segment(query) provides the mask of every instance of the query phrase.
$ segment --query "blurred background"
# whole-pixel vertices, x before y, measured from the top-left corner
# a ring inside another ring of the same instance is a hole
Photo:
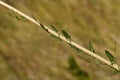
[[[57,40],[53,38],[47,33],[40,28],[12,11],[7,9],[0,5],[0,80],[120,80],[119,74],[114,76],[114,70],[104,65],[97,65],[94,59],[84,53],[79,54],[68,45],[64,42]],[[25,13],[30,16],[34,15],[37,18],[44,24],[48,26],[52,24],[60,31],[63,29],[67,31],[71,36],[72,40],[88,49],[88,42],[91,41],[95,48],[96,53],[104,58],[108,59],[104,52],[105,49],[109,50],[115,56],[117,56],[119,65],[120,57],[120,38],[119,34],[120,24],[120,0],[1,0]],[[115,52],[115,41],[116,43],[116,55]]]

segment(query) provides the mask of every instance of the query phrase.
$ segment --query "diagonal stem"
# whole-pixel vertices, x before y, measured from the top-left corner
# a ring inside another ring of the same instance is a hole
[[[117,70],[119,70],[119,66],[116,64],[111,65],[110,61],[109,61],[94,53],[83,47],[76,43],[72,41],[71,42],[61,35],[60,35],[46,26],[44,25],[46,29],[47,29],[49,33],[55,35],[56,37],[60,37],[60,39],[61,39],[67,43],[72,45],[81,50],[92,57],[93,57],[101,61],[107,65]],[[36,21],[32,18],[22,12],[15,8],[9,5],[2,1],[0,1],[0,4],[5,7],[13,11],[22,16],[31,22],[35,24],[40,27],[41,27],[39,22]]]

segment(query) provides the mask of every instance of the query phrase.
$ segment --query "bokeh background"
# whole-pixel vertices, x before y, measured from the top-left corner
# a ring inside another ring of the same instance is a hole
[[[75,51],[68,45],[64,42],[57,40],[53,38],[39,27],[28,21],[23,18],[10,10],[7,9],[0,5],[0,80],[120,80],[119,74],[114,75],[114,70],[107,66],[101,65],[96,64],[94,59],[84,53],[79,54]],[[71,36],[72,40],[88,49],[88,42],[91,41],[95,48],[96,54],[108,59],[103,51],[106,49],[112,52],[118,59],[118,65],[120,60],[120,37],[119,33],[120,25],[120,0],[1,0],[20,10],[30,16],[34,15],[36,17],[44,24],[48,26],[52,24],[61,32],[62,29],[66,30]],[[116,51],[116,55],[115,52],[115,41],[117,46]]]

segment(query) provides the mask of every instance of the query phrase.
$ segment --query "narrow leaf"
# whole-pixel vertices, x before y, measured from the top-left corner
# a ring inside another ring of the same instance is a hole
[[[74,57],[72,56],[70,56],[68,60],[69,62],[69,69],[73,71],[79,71],[79,67]]]
[[[38,21],[34,15],[32,15],[32,17],[37,23]]]
[[[13,18],[15,18],[15,12],[12,10],[10,10],[9,15]]]
[[[89,50],[94,53],[95,53],[94,47],[93,46],[91,42],[89,40]],[[97,59],[94,60],[96,60],[96,64],[99,65],[100,63],[101,62]]]
[[[15,15],[15,18],[18,20],[20,20],[18,16]]]
[[[22,20],[28,22],[29,22],[25,17],[21,16]]]
[[[43,24],[40,23],[41,27],[44,29],[46,29]]]
[[[60,38],[52,34],[51,33],[51,37],[52,37],[61,41],[62,41]]]
[[[43,24],[39,23],[41,25],[42,29],[46,30],[48,33],[48,29],[45,28]]]
[[[118,74],[119,72],[120,74],[120,69],[118,70],[114,70],[114,75]]]
[[[37,20],[32,14],[33,19],[37,22],[39,23],[42,28],[43,29],[47,31],[48,33],[48,29],[45,28],[44,25],[39,22],[39,20]]]
[[[89,40],[89,50],[94,53],[95,53],[95,51],[91,42]]]
[[[96,64],[99,65],[100,63],[100,62],[97,58],[96,60]]]
[[[71,37],[70,36],[65,30],[62,30],[62,32],[65,37],[65,38],[70,40]]]
[[[111,65],[115,64],[116,60],[115,58],[109,51],[105,50],[105,52],[111,63]]]
[[[82,51],[76,47],[70,44],[71,48],[72,48],[78,52],[79,53],[83,52]]]
[[[10,11],[8,15],[13,18],[14,18],[14,16]]]
[[[56,32],[58,32],[58,30],[52,25],[50,25],[53,31],[54,30]]]

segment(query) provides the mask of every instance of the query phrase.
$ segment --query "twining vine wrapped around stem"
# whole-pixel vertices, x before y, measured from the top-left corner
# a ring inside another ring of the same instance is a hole
[[[78,51],[82,51],[87,54],[94,58],[96,59],[94,60],[97,60],[107,65],[116,70],[116,72],[120,72],[119,66],[117,65],[114,57],[109,51],[105,50],[105,52],[107,56],[109,59],[110,60],[105,59],[102,57],[96,54],[95,55],[95,51],[91,42],[89,42],[89,49],[87,49],[78,44],[71,40],[71,36],[64,30],[62,30],[63,35],[59,34],[58,30],[53,26],[51,24],[51,28],[48,27],[39,22],[39,20],[33,16],[31,17],[30,17],[17,9],[2,1],[0,1],[0,5],[1,5],[9,9],[23,17],[27,20],[35,24],[50,34],[54,37],[60,40],[61,41],[63,41],[69,44],[70,46],[71,44],[71,47]]]

